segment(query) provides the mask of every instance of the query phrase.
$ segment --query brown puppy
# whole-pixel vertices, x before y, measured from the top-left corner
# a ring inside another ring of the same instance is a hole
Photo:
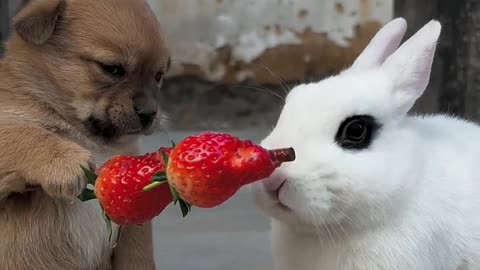
[[[151,225],[124,228],[116,248],[112,249],[100,208],[96,201],[81,203],[75,198],[86,185],[80,166],[95,167],[117,154],[137,153],[137,142],[140,135],[150,134],[159,125],[160,113],[158,102],[160,84],[169,64],[169,54],[156,19],[144,0],[33,0],[14,18],[12,35],[7,44],[6,56],[0,64],[0,270],[55,270],[154,269]],[[42,191],[25,192],[26,186],[41,186]]]

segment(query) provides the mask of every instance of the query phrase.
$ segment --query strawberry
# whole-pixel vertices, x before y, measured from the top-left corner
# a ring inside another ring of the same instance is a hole
[[[112,220],[119,225],[142,224],[155,218],[172,202],[180,205],[184,217],[189,213],[192,205],[201,208],[212,208],[220,205],[233,196],[241,187],[268,177],[277,168],[284,162],[292,161],[296,158],[293,148],[267,150],[249,141],[243,141],[233,136],[227,134],[207,132],[199,135],[188,137],[177,146],[172,149],[162,148],[156,152],[142,156],[119,156],[110,160],[100,168],[98,176],[84,169],[90,184],[95,185],[95,191],[86,190],[79,199],[86,200],[97,198],[106,214],[108,226]]]
[[[138,225],[149,221],[160,214],[173,200],[171,191],[168,185],[160,185],[161,181],[166,182],[165,178],[155,176],[159,173],[165,173],[165,166],[163,160],[163,154],[168,155],[171,149],[162,148],[155,153],[149,154],[142,156],[117,156],[105,163],[98,171],[98,176],[90,175],[90,178],[96,178],[94,195],[102,206],[107,218],[119,225]],[[152,181],[156,182],[155,188],[147,192],[142,192],[150,185],[152,185]]]
[[[185,216],[191,205],[202,208],[210,208],[218,206],[230,198],[243,186],[268,177],[277,168],[284,162],[292,161],[296,158],[293,148],[272,150],[267,150],[249,141],[244,141],[227,134],[207,132],[199,135],[188,137],[172,150],[168,159],[166,175],[171,186],[175,201],[179,201]]]

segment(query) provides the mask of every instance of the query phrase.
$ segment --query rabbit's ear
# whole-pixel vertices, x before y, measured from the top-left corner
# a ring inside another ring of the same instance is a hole
[[[393,79],[393,88],[396,105],[405,113],[412,108],[415,102],[423,93],[429,83],[431,70],[437,44],[441,31],[441,25],[438,21],[432,20],[427,24],[408,40],[394,53],[387,59],[383,65],[384,70],[388,73],[388,77]]]
[[[407,27],[406,21],[402,18],[398,18],[388,23],[380,29],[354,63],[350,69],[367,69],[380,66],[391,54],[397,50],[406,31]]]

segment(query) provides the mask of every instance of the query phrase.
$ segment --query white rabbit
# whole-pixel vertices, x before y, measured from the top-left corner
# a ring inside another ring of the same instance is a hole
[[[262,209],[272,217],[272,237],[274,258],[277,270],[463,270],[480,269],[480,127],[473,123],[445,115],[407,116],[408,112],[427,87],[441,24],[432,20],[399,48],[406,29],[406,21],[399,17],[383,27],[351,67],[340,74],[315,83],[299,85],[290,92],[276,126],[262,144],[265,148],[294,147],[297,155],[296,161],[284,164],[268,179],[253,186],[257,202]]]

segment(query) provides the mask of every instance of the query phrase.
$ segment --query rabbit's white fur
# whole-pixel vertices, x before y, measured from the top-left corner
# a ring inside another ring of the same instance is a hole
[[[287,97],[285,106],[273,131],[261,144],[267,148],[293,146],[298,156],[295,162],[283,164],[267,181],[254,185],[257,202],[272,217],[272,233],[276,270],[463,270],[480,269],[480,134],[479,126],[460,119],[441,115],[421,116],[406,116],[408,112],[427,86],[437,41],[441,31],[440,23],[432,20],[398,49],[406,29],[406,21],[400,18],[385,25],[377,34],[352,67],[338,75],[316,83],[305,84],[295,87]],[[341,122],[350,115],[372,115],[381,126],[371,144],[366,150],[344,150],[335,141],[335,135]]]

